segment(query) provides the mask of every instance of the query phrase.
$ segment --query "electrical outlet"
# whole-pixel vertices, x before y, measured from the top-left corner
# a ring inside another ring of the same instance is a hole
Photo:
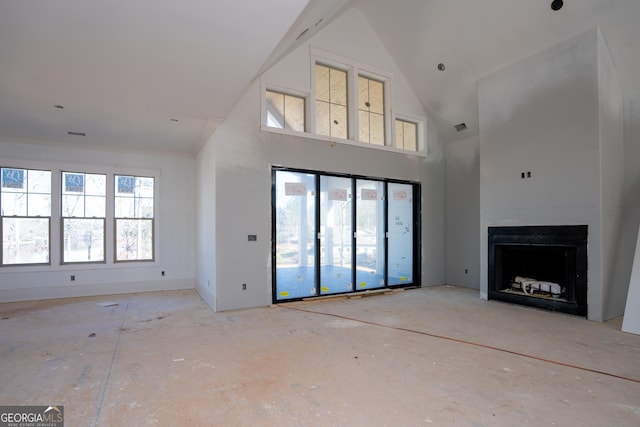
[[[165,274],[165,271],[162,271],[161,273],[161,277],[162,275],[164,278]]]
[[[468,274],[468,269],[465,269],[465,274]]]
[[[242,290],[246,290],[247,289],[247,285],[248,284],[244,283],[242,285]]]
[[[75,275],[71,275],[70,278],[71,281],[75,281]]]

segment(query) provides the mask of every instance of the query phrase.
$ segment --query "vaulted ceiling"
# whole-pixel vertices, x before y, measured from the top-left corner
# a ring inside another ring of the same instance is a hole
[[[446,141],[464,138],[478,132],[477,79],[595,26],[600,26],[611,53],[629,107],[640,105],[640,24],[640,0],[566,0],[563,9],[552,11],[549,0],[275,0],[264,1],[158,0],[115,1],[58,0],[52,1],[0,1],[0,137],[121,146],[144,150],[195,153],[217,124],[221,123],[250,83],[265,69],[348,8],[356,7],[364,14],[403,73]],[[630,126],[640,129],[640,112],[629,109]],[[466,122],[468,130],[457,133],[453,125]],[[309,31],[299,40],[295,40],[308,27]],[[440,63],[445,65],[445,71],[437,70]]]

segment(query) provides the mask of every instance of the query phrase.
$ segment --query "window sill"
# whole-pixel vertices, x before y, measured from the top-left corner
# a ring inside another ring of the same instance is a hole
[[[426,158],[428,155],[421,151],[411,151],[399,149],[394,147],[375,145],[353,140],[348,140],[336,138],[332,138],[322,135],[315,134],[307,132],[300,132],[276,128],[270,127],[265,125],[261,125],[261,131],[266,132],[303,138],[309,140],[321,141],[326,142],[329,144],[339,144],[390,152],[406,155],[411,155]]]

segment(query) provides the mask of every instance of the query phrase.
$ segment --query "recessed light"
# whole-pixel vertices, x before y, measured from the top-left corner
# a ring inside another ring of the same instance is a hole
[[[464,123],[460,123],[454,126],[457,132],[460,132],[467,129],[467,127],[466,123],[462,122]]]
[[[80,132],[68,131],[69,136],[70,135],[77,136],[86,136],[86,133],[82,132]]]
[[[553,0],[551,4],[551,9],[555,11],[556,11],[560,10],[563,6],[563,0]]]
[[[444,63],[440,63],[437,65],[437,69],[440,71],[444,71],[445,69],[446,68]]]
[[[59,105],[55,105],[53,106],[57,109],[64,109],[64,106],[57,104]]]

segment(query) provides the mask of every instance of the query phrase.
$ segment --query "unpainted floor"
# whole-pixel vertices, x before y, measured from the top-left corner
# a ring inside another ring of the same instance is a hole
[[[479,299],[477,291],[443,285],[357,299],[345,298],[218,313],[213,313],[195,291],[178,291],[32,302],[0,304],[0,404],[64,405],[66,426],[413,426],[436,425],[481,426],[640,426],[640,336],[620,332],[621,319],[600,324],[582,318]]]

